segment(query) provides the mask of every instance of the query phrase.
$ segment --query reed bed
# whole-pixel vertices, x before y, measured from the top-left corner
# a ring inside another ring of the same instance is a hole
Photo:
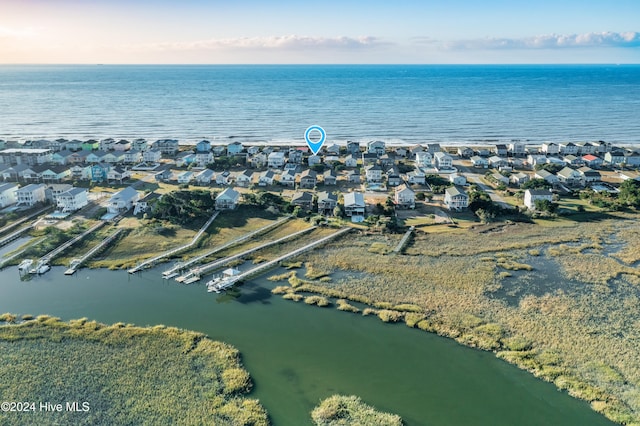
[[[15,325],[0,326],[0,372],[3,378],[0,394],[3,400],[84,401],[90,403],[90,411],[85,413],[64,412],[54,413],[37,411],[29,414],[29,424],[127,424],[189,425],[206,424],[269,425],[267,413],[257,400],[248,399],[245,395],[251,387],[250,377],[242,367],[239,352],[230,345],[210,340],[201,334],[162,326],[150,328],[142,328],[120,323],[109,326],[85,319],[63,322],[54,317],[39,316],[34,319]],[[3,413],[0,417],[2,425],[20,425],[25,423],[24,413]]]
[[[403,422],[400,416],[393,414],[381,412],[366,404],[357,396],[334,395],[321,401],[319,405],[315,407],[311,414],[312,420],[316,426],[366,425],[369,426],[402,426]]]

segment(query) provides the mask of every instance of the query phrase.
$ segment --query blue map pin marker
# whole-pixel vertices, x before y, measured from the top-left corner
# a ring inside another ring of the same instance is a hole
[[[315,156],[319,152],[325,141],[326,137],[326,133],[322,127],[315,125],[313,125],[306,129],[304,136],[307,144]],[[310,135],[314,131],[320,133],[320,138],[316,143],[310,139]]]

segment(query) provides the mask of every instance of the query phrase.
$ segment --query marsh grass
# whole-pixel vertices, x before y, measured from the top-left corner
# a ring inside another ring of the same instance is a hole
[[[360,309],[348,303],[349,302],[345,299],[338,299],[337,301],[336,299],[337,308],[338,310],[355,313],[359,313]]]
[[[88,424],[218,424],[265,425],[269,424],[266,412],[259,402],[244,397],[251,386],[249,375],[242,367],[239,352],[230,345],[210,340],[201,334],[162,326],[150,328],[142,328],[120,323],[109,326],[85,319],[74,320],[67,323],[49,316],[40,316],[20,324],[0,326],[0,372],[3,378],[0,396],[4,400],[89,401],[91,409],[88,413],[83,413],[82,422]],[[56,412],[56,424],[79,424],[76,412]],[[50,412],[30,413],[29,424],[49,424],[52,420]],[[0,414],[0,422],[4,425],[24,425],[24,416]]]
[[[311,413],[311,418],[316,426],[339,426],[344,425],[365,426],[402,426],[403,422],[400,416],[393,414],[381,412],[366,404],[358,396],[350,396],[334,395],[323,400],[315,407]]]
[[[315,296],[309,296],[304,298],[305,305],[306,304],[311,305],[315,305],[321,307],[326,307],[330,305],[331,304],[329,300],[326,297],[313,295]]]

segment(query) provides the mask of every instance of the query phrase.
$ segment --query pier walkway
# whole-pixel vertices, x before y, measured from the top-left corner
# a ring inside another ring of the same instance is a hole
[[[33,213],[14,222],[1,228],[0,229],[0,234],[2,234],[12,229],[36,216],[37,216],[52,209],[52,207],[48,206]]]
[[[249,278],[277,265],[281,262],[287,259],[301,254],[317,247],[327,242],[351,231],[354,228],[346,227],[328,236],[322,238],[290,252],[275,259],[259,265],[249,270],[226,280],[224,285],[218,286],[218,292],[232,286],[236,283]]]
[[[409,230],[405,233],[401,240],[393,251],[393,253],[397,254],[402,252],[403,248],[404,249],[413,233],[415,228],[414,226],[411,226]]]
[[[281,219],[233,240],[195,257],[185,262],[180,262],[162,273],[163,278],[168,279],[177,275],[180,270],[184,270],[196,263],[219,252],[244,242],[258,235],[269,231],[290,220],[290,216]]]
[[[175,278],[175,281],[183,283],[191,283],[199,280],[201,275],[215,269],[219,268],[232,261],[239,259],[262,249],[296,238],[301,235],[317,228],[317,226],[313,226],[273,241],[267,242],[258,246],[251,248],[240,253],[211,262],[192,269],[185,274]]]
[[[17,239],[24,233],[30,230],[34,227],[34,224],[29,224],[0,239],[0,247],[4,246]]]
[[[189,248],[193,246],[197,242],[220,212],[216,211],[201,228],[198,232],[194,237],[191,242],[165,252],[147,260],[128,270],[129,274],[135,273],[141,270],[149,267],[160,260],[171,256]]]
[[[102,221],[101,221],[96,224],[81,234],[77,236],[72,239],[67,241],[59,246],[55,249],[45,255],[38,260],[38,264],[50,264],[51,260],[68,248],[106,224]]]
[[[72,260],[68,269],[63,273],[66,275],[73,275],[80,266],[87,260],[93,256],[110,243],[116,239],[118,235],[122,232],[122,228],[120,228],[107,237],[91,249],[80,258]]]
[[[10,256],[2,259],[0,262],[0,269],[2,269],[9,263],[14,259],[22,255],[28,248],[28,247],[25,248],[20,250],[14,253]],[[29,247],[37,244],[44,240],[47,236],[44,236],[32,241],[29,242]]]

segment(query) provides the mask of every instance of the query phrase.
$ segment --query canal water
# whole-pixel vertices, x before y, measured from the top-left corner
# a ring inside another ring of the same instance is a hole
[[[275,425],[310,425],[309,411],[322,399],[336,393],[357,395],[376,408],[400,414],[409,426],[434,425],[611,425],[606,419],[590,409],[587,403],[572,398],[554,387],[496,358],[493,354],[464,347],[450,340],[396,324],[385,324],[374,318],[287,301],[270,293],[273,284],[263,278],[242,285],[238,297],[208,293],[202,283],[186,286],[162,280],[159,269],[151,270],[132,276],[123,271],[81,270],[73,277],[63,276],[64,268],[54,267],[48,274],[21,282],[16,267],[0,271],[0,311],[21,314],[47,314],[67,319],[86,317],[105,323],[124,322],[143,326],[162,324],[203,332],[212,338],[234,344],[242,353],[244,363],[256,384],[251,396],[261,399]]]

